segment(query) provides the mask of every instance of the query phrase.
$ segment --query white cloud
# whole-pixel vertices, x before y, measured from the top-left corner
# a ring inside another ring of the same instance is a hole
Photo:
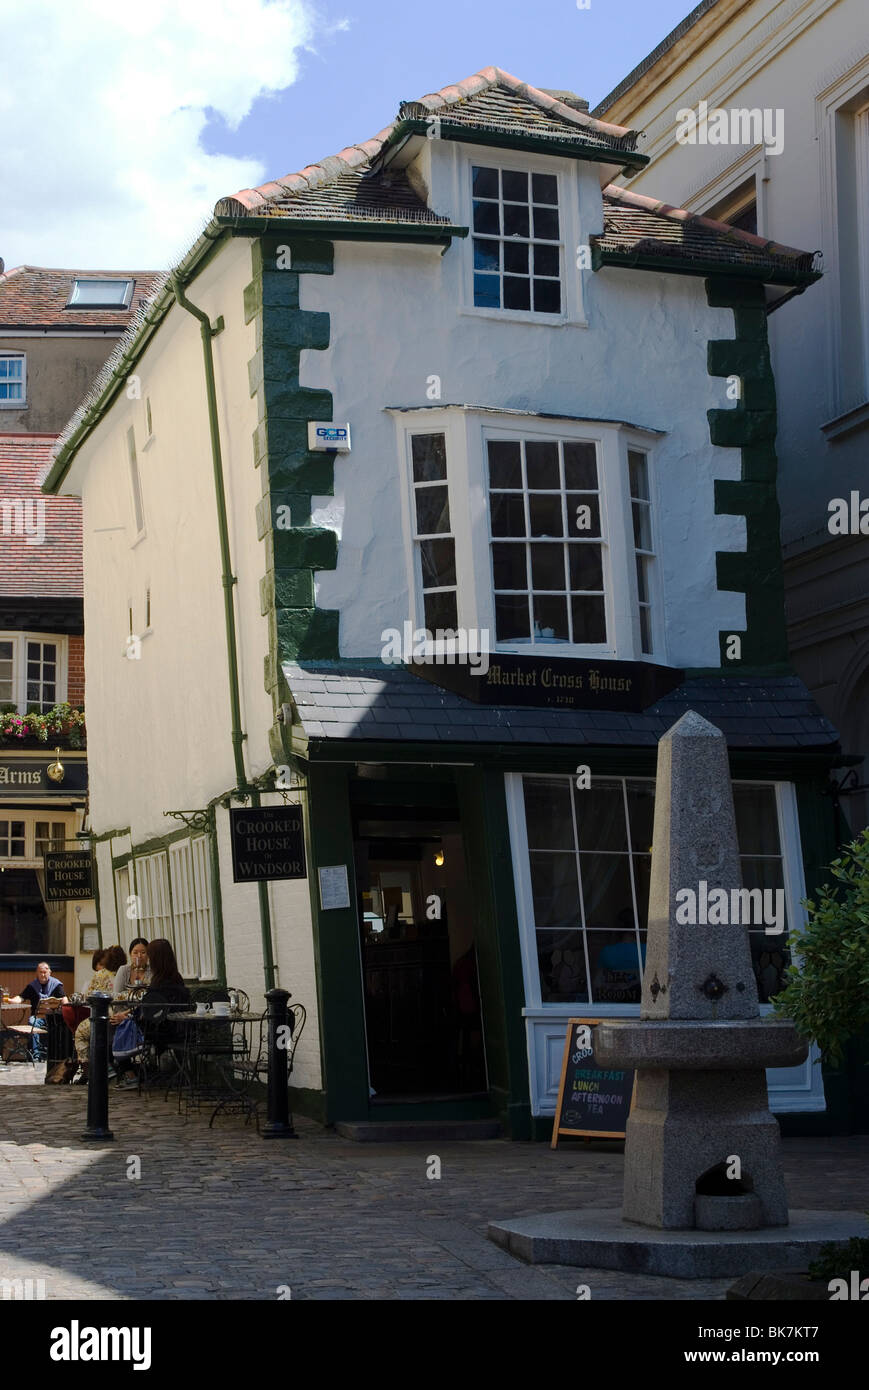
[[[77,0],[0,0],[3,58],[0,116],[5,133],[0,188],[0,252],[8,267],[23,263],[85,268],[140,269],[166,267],[186,249],[210,213],[217,199],[287,170],[268,170],[256,159],[206,153],[199,140],[211,109],[236,128],[257,98],[290,86],[298,75],[298,49],[310,45],[316,20],[307,0]]]

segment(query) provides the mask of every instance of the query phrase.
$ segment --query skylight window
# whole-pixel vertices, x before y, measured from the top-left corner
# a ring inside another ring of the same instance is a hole
[[[83,279],[74,280],[73,289],[66,307],[85,309],[126,309],[132,296],[133,281],[129,279]]]

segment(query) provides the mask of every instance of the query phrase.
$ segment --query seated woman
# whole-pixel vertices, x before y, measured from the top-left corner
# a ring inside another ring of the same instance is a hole
[[[130,944],[130,961],[120,967],[115,978],[114,998],[122,1000],[129,998],[132,992],[138,992],[151,983],[151,973],[147,951],[148,943],[145,938],[135,938]],[[124,1086],[128,1077],[132,1078],[133,1084],[137,1084],[135,1069],[117,1059],[118,1086]],[[129,1014],[117,1010],[110,1015],[110,1024],[114,1026]]]
[[[114,995],[116,999],[123,999],[128,997],[129,992],[151,983],[151,971],[148,961],[148,941],[144,938],[135,938],[130,944],[130,958],[128,963],[121,966],[115,978]]]
[[[190,1005],[191,999],[190,993],[179,971],[171,943],[165,939],[158,938],[149,943],[147,949],[151,981],[141,1000],[130,1011],[140,1024],[148,1040],[154,1044],[159,1056],[180,1042],[182,1037],[181,1029],[172,1021],[172,1008],[167,1010],[166,1006]],[[123,1085],[130,1087],[138,1085],[138,1079],[129,1076]],[[122,1012],[119,1018],[130,1015]]]
[[[107,949],[102,956],[99,967],[95,972],[85,991],[86,996],[98,993],[113,994],[117,971],[126,965],[126,954],[120,946],[116,945]],[[91,1020],[89,1015],[79,1023],[75,1031],[74,1040],[76,1056],[81,1068],[81,1081],[86,1082],[89,1057]]]
[[[64,1004],[61,1011],[63,1018],[73,1037],[78,1026],[84,1019],[89,1017],[89,1008],[79,1003]],[[87,994],[94,991],[93,978],[100,969],[106,952],[106,948],[101,947],[93,952],[91,965],[93,974],[91,982],[83,993]]]

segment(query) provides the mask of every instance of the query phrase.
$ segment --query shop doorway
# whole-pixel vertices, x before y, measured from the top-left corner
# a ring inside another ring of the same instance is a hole
[[[474,913],[458,819],[413,820],[407,808],[379,806],[374,815],[356,815],[356,864],[363,982],[370,1084],[373,1100],[464,1097],[486,1093],[487,1081],[474,932]]]

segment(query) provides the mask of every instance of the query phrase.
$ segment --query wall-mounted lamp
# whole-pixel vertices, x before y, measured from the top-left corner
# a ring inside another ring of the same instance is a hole
[[[65,770],[63,765],[60,761],[60,756],[61,749],[58,745],[55,750],[56,754],[56,758],[55,762],[49,765],[46,770],[46,774],[51,781],[60,783],[64,780]]]
[[[434,862],[437,867],[442,867],[444,864],[444,858],[445,860],[443,849],[437,851],[434,858]]]

